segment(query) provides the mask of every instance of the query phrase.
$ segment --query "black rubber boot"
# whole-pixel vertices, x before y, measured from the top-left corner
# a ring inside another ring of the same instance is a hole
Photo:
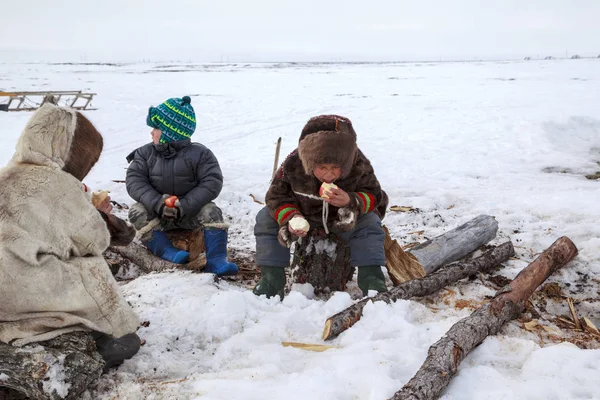
[[[387,292],[387,288],[385,282],[385,277],[381,269],[381,266],[375,265],[371,266],[358,266],[358,275],[357,280],[359,288],[362,290],[364,296],[367,295],[369,290],[374,290],[380,293],[383,292]]]
[[[261,274],[261,278],[253,290],[253,293],[258,296],[265,294],[269,298],[279,295],[282,301],[284,297],[284,289],[286,281],[285,268],[283,267],[278,267],[260,266]]]
[[[119,338],[115,338],[101,332],[93,331],[92,336],[96,343],[97,350],[105,361],[105,365],[102,371],[105,373],[112,367],[122,364],[124,360],[132,358],[139,350],[141,345],[141,341],[138,335],[134,333],[127,334]]]

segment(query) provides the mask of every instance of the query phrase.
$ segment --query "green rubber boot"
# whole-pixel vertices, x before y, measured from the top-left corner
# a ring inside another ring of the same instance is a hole
[[[279,295],[282,301],[284,297],[284,289],[286,281],[285,268],[281,267],[260,266],[261,278],[253,290],[253,293],[258,296],[265,295],[269,298]]]
[[[358,266],[358,275],[357,280],[359,288],[362,290],[364,296],[367,295],[369,290],[374,290],[380,293],[383,292],[387,292],[387,288],[385,282],[385,278],[380,266],[376,265],[370,266]]]

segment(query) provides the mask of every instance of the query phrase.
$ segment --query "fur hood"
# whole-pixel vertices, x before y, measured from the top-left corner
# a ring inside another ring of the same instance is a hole
[[[34,114],[27,124],[18,141],[12,161],[16,163],[25,163],[65,170],[80,180],[84,178],[99,159],[103,146],[103,140],[101,135],[84,115],[72,109],[59,107],[46,103]]]

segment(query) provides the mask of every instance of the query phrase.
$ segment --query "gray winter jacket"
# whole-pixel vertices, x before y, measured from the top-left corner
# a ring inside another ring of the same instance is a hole
[[[163,201],[162,194],[177,195],[185,215],[195,215],[199,213],[202,207],[216,198],[222,189],[223,179],[221,170],[217,160],[211,150],[199,143],[193,143],[188,139],[180,141],[156,145],[152,143],[147,144],[135,150],[127,156],[127,160],[130,164],[126,175],[126,187],[129,194],[134,200],[141,203],[149,210],[159,213]]]

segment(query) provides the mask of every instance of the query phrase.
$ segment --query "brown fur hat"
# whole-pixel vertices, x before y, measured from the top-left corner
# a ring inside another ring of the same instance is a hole
[[[69,173],[78,179],[83,180],[98,160],[100,156],[103,146],[103,139],[101,135],[89,120],[83,114],[76,112],[77,121],[70,149],[63,170]]]
[[[335,115],[322,115],[311,118],[306,124],[303,129],[299,140],[298,153],[304,169],[307,175],[312,175],[315,167],[319,164],[336,164],[340,166],[342,170],[342,177],[347,176],[350,172],[355,161],[358,151],[356,140],[356,134],[349,119]]]

